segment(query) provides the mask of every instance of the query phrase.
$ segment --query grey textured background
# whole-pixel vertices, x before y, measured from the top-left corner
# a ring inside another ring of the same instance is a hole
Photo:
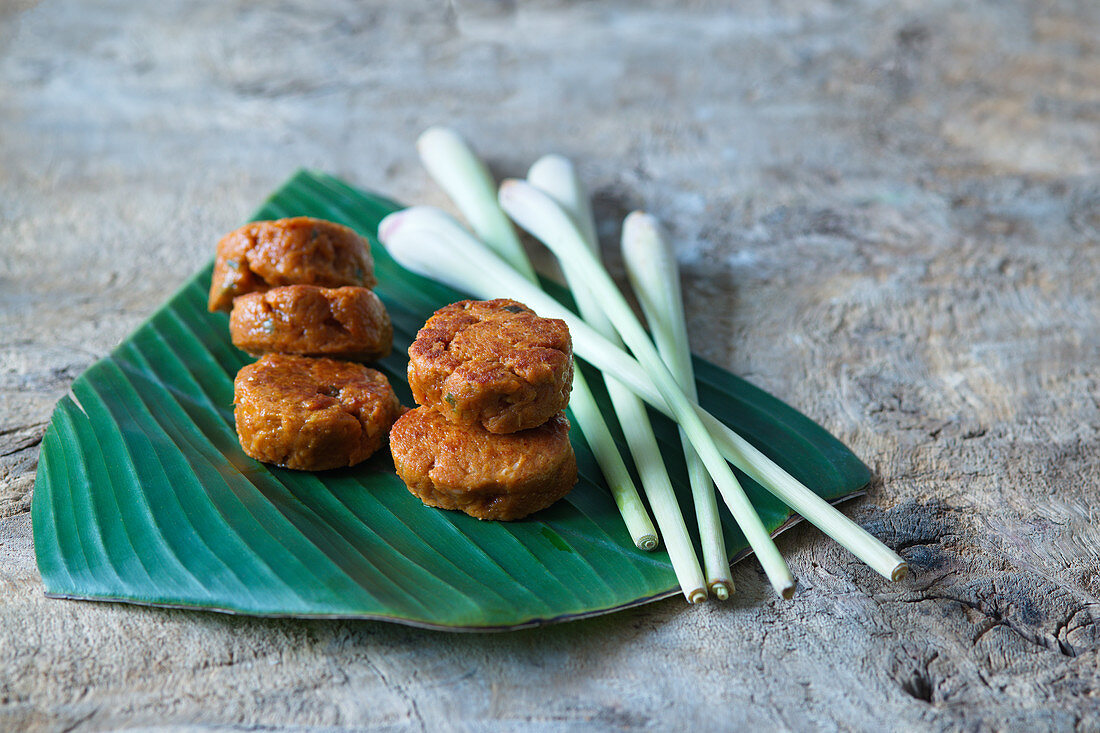
[[[1095,515],[1100,417],[1100,6],[1087,2],[746,2],[539,2],[368,3],[0,0],[0,729],[89,729],[170,725],[236,729],[307,726],[428,730],[756,728],[805,729],[1099,729],[1100,539]],[[124,338],[296,167],[317,167],[406,201],[443,203],[415,161],[414,136],[433,122],[460,128],[502,174],[519,175],[542,152],[559,151],[578,160],[609,244],[625,211],[644,206],[667,223],[681,261],[694,348],[810,414],[850,445],[880,476],[869,497],[846,509],[909,559],[915,574],[900,584],[887,584],[810,527],[790,532],[778,543],[802,584],[794,601],[777,600],[753,561],[735,568],[736,599],[692,608],[675,599],[591,621],[506,635],[450,635],[372,623],[274,621],[46,600],[34,566],[29,510],[38,446],[54,403],[79,373]]]

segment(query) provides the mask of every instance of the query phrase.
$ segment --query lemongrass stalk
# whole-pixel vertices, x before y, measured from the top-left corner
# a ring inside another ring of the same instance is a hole
[[[679,432],[686,462],[703,552],[708,588],[721,600],[727,600],[734,588],[713,486],[704,466],[681,427]],[[598,258],[599,252],[595,223],[588,196],[573,164],[565,157],[558,155],[547,155],[536,161],[528,171],[527,181],[554,199],[572,218],[590,251]],[[692,400],[697,401],[689,351],[686,370],[681,366],[673,368],[661,341],[657,341],[658,350],[678,381],[684,386],[681,374],[685,374]],[[586,288],[581,288],[582,293],[589,297],[577,299],[581,315],[606,336],[608,331],[599,327],[585,308],[591,308],[598,313],[598,319],[609,324],[601,310],[591,305],[595,300]],[[674,304],[680,309],[679,327],[682,334],[683,348],[687,349],[686,329],[682,315],[682,300]],[[678,296],[678,275],[676,282]],[[574,287],[575,298],[578,290]]]
[[[418,138],[417,146],[423,164],[433,178],[453,201],[483,243],[499,255],[530,282],[538,286],[535,271],[510,222],[499,207],[492,177],[483,163],[457,133],[447,128],[435,127],[427,130]],[[592,393],[579,370],[575,369],[571,403],[578,425],[606,479],[620,513],[636,546],[649,552],[657,548],[657,534]]]
[[[598,253],[598,240],[594,218],[589,198],[572,162],[563,156],[551,154],[541,157],[528,170],[527,181],[553,198],[573,219],[586,244],[593,253]]]
[[[612,376],[604,374],[604,378],[610,398],[662,535],[668,553],[684,595],[690,603],[702,602],[707,596],[707,584],[678,503],[650,421],[643,402],[624,385]],[[598,301],[571,263],[562,260],[562,269],[579,308],[581,316],[607,339],[619,345],[618,337],[614,327],[604,314]],[[584,197],[579,192],[579,184],[568,161],[559,159],[532,167],[529,175],[533,186],[543,182],[569,202],[565,206],[575,207]],[[569,210],[575,221],[586,213]],[[590,249],[596,248],[593,239],[585,242]],[[589,229],[594,238],[594,226]]]
[[[596,296],[600,298],[604,310],[640,364],[645,368],[660,393],[686,432],[777,593],[785,598],[792,598],[796,583],[788,567],[739,483],[695,412],[693,403],[686,397],[661,359],[653,344],[607,272],[586,247],[575,225],[551,198],[523,181],[510,180],[503,183],[498,195],[503,209],[515,222],[549,247],[561,261],[570,261]]]
[[[707,599],[707,585],[678,503],[644,404],[625,385],[605,374],[606,386],[640,479],[683,594],[689,603],[699,603]]]
[[[638,548],[647,551],[654,551],[658,545],[657,533],[595,399],[580,370],[575,368],[570,407],[585,438],[607,482],[610,491],[633,541]]]
[[[554,199],[573,219],[591,252],[598,258],[598,247],[594,223],[591,210],[571,163],[561,156],[550,155],[542,157],[528,170],[528,182]],[[562,261],[560,264],[568,282],[579,312],[586,322],[611,341],[617,341],[618,337],[611,322],[606,318],[599,301],[588,287],[579,287],[579,277],[575,272],[570,276],[571,263]]]
[[[395,260],[405,268],[481,298],[511,297],[524,302],[544,316],[562,319],[568,324],[576,353],[601,370],[615,376],[656,409],[671,417],[672,411],[642,367],[631,356],[599,335],[573,312],[515,272],[507,263],[491,252],[443,211],[418,205],[387,216],[379,225],[379,238]],[[907,574],[908,564],[889,548],[798,481],[742,437],[698,405],[695,410],[726,459],[885,578],[897,581]]]
[[[621,239],[621,248],[628,276],[649,325],[653,340],[664,362],[689,400],[698,401],[679,279],[679,267],[673,254],[660,235],[655,220],[641,212],[632,212],[624,222]],[[694,497],[709,587],[721,600],[728,598],[732,583],[728,558],[721,530],[717,504],[710,477],[682,427],[679,432],[687,463],[688,474]]]
[[[422,163],[430,175],[451,199],[481,240],[530,281],[537,282],[535,272],[511,223],[501,210],[497,202],[495,183],[488,169],[457,132],[446,127],[431,127],[420,135],[417,141],[417,148]]]

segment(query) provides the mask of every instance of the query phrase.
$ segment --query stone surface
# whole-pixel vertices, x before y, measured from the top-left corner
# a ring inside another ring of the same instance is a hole
[[[1094,730],[1100,727],[1098,640],[1100,533],[1095,518],[1100,422],[1100,5],[1083,2],[747,2],[635,2],[244,3],[15,1],[0,7],[0,729],[90,729],[162,725],[224,729],[290,726],[439,730],[671,729],[675,726],[912,730],[972,728]],[[294,168],[315,166],[407,201],[444,203],[418,167],[412,141],[422,128],[442,121],[463,131],[502,174],[519,175],[542,152],[573,155],[594,192],[608,256],[623,213],[644,206],[666,222],[685,271],[685,293],[695,349],[808,412],[850,445],[880,476],[869,496],[846,510],[910,559],[913,577],[889,585],[809,526],[789,532],[778,543],[802,583],[794,601],[779,601],[751,560],[735,568],[736,598],[691,609],[676,599],[586,622],[499,635],[453,635],[372,623],[276,621],[44,599],[34,562],[29,507],[39,442],[54,403],[78,374],[127,335]]]

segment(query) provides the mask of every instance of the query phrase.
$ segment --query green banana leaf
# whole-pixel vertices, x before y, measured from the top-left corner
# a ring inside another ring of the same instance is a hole
[[[33,501],[33,526],[37,560],[47,596],[202,609],[262,616],[355,617],[452,630],[508,629],[592,616],[678,594],[676,580],[666,553],[639,551],[632,543],[579,430],[571,432],[580,470],[580,482],[565,500],[520,522],[482,522],[462,514],[425,507],[401,483],[385,450],[355,468],[315,473],[285,470],[249,459],[238,446],[232,414],[233,377],[250,359],[231,345],[226,314],[205,311],[211,267],[196,275],[123,344],[80,376],[57,406],[43,441]],[[406,349],[432,311],[464,295],[401,269],[376,242],[377,223],[399,205],[318,173],[300,172],[266,201],[255,219],[308,215],[348,224],[372,240],[381,297],[391,314],[395,332],[395,354],[379,363],[405,404],[413,404],[405,379]],[[713,365],[696,360],[701,403],[827,500],[841,500],[862,490],[871,478],[868,468],[824,429],[773,397]],[[653,416],[688,524],[694,515],[674,424]],[[790,510],[745,476],[739,476],[766,526],[775,532],[790,523]],[[747,554],[746,543],[730,516],[722,515],[732,561]],[[548,283],[558,298],[568,294]]]

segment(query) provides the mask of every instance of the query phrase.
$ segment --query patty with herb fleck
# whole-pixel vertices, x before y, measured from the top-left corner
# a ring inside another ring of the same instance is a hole
[[[307,285],[292,285],[273,288],[265,292],[248,293],[235,299],[230,317],[230,333],[234,345],[254,356],[271,352],[328,357],[358,361],[371,361],[387,356],[392,350],[393,330],[389,316],[383,304],[372,291],[359,287],[325,288]]]
[[[577,481],[577,463],[568,437],[569,421],[560,412],[538,427],[507,434],[491,434],[480,426],[458,426],[434,408],[422,406],[408,412],[394,424],[390,434],[390,447],[397,473],[412,493],[430,507],[462,511],[481,520],[516,520],[547,507],[568,493]]]
[[[326,287],[357,286],[371,288],[376,284],[369,242],[350,228],[332,222],[309,217],[296,217],[248,224],[224,236],[218,244],[208,306],[210,311],[230,310],[234,297],[283,285],[304,284]]]
[[[385,444],[388,431],[403,409],[388,381],[382,373],[359,364],[328,359],[268,353],[256,363],[243,367],[237,374],[234,384],[235,421],[240,443],[246,454],[257,460],[299,470],[322,470],[356,465],[369,457]]]
[[[409,349],[408,381],[417,404],[435,406],[446,419],[463,426],[479,426],[491,433],[504,434],[537,427],[565,408],[568,402],[573,376],[572,345],[565,321],[540,317],[522,303],[506,299],[488,301],[463,301],[441,308],[428,320]]]

